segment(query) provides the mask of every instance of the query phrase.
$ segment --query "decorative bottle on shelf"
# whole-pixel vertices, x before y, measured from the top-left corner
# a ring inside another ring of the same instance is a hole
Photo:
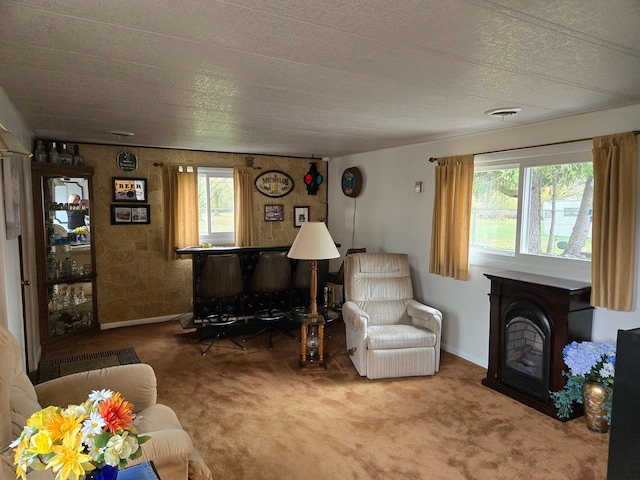
[[[67,251],[61,265],[61,276],[64,278],[68,278],[72,276],[73,274],[73,261],[70,256],[70,253],[71,252]]]
[[[78,304],[82,304],[86,301],[86,297],[84,293],[84,287],[81,285],[79,288],[79,292],[76,298],[76,303]]]
[[[52,147],[48,154],[49,156],[49,162],[55,164],[59,163],[59,154],[57,150],[56,142],[52,142]]]
[[[55,280],[58,276],[58,262],[56,258],[55,253],[52,248],[52,251],[48,254],[47,261],[47,277],[49,281]]]
[[[65,165],[72,165],[73,163],[73,157],[69,151],[68,152],[66,143],[62,143],[62,149],[59,155],[59,163]]]
[[[85,165],[85,161],[83,157],[79,155],[79,147],[78,145],[74,145],[73,150],[74,150],[73,161],[73,165],[78,166],[83,166]]]
[[[40,162],[47,162],[49,158],[47,153],[44,147],[43,141],[41,140],[37,140],[37,142],[36,149],[34,153],[34,157],[35,161]]]

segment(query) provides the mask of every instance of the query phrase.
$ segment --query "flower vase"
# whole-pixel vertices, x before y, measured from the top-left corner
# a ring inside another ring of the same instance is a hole
[[[85,480],[116,480],[118,473],[118,466],[112,467],[114,466],[105,465],[104,467],[96,469],[86,474]]]
[[[582,390],[584,409],[584,414],[587,427],[590,430],[599,433],[606,433],[609,429],[607,418],[607,414],[606,401],[610,394],[610,389],[601,382],[587,380],[584,384]]]

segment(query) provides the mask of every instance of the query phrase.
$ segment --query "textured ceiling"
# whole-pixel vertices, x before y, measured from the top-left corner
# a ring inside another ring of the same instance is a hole
[[[0,84],[38,138],[247,153],[326,157],[362,152],[640,103],[640,0],[572,0],[542,1],[520,0],[179,0],[40,0],[0,1]],[[489,109],[519,106],[522,113],[503,120],[483,114]],[[110,131],[131,131],[134,137],[114,137]]]

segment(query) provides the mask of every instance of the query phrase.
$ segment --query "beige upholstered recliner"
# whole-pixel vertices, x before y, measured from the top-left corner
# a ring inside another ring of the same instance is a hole
[[[353,363],[360,375],[373,379],[412,376],[432,375],[439,370],[442,313],[438,310],[422,304],[414,299],[407,254],[381,253],[358,253],[345,257],[345,301],[342,310],[346,331],[347,350]]]
[[[152,437],[143,446],[143,457],[129,464],[152,459],[162,480],[210,480],[212,476],[200,455],[194,447],[189,436],[182,427],[174,411],[165,405],[157,404],[156,377],[152,368],[145,364],[126,365],[79,373],[63,377],[34,386],[24,372],[18,344],[7,329],[0,325],[0,480],[16,478],[13,463],[13,450],[8,445],[18,437],[31,414],[49,405],[65,407],[71,404],[78,404],[84,401],[92,390],[107,388],[120,392],[133,405],[138,418],[138,431]],[[55,478],[51,470],[30,472],[27,477],[31,480]]]

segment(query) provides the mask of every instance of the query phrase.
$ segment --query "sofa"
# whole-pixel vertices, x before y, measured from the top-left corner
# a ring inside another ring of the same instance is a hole
[[[13,461],[14,450],[8,445],[21,434],[27,420],[34,412],[51,405],[64,407],[83,402],[91,391],[106,388],[120,392],[129,402],[133,403],[138,422],[137,426],[139,433],[152,437],[143,446],[143,454],[141,458],[131,461],[129,465],[152,460],[162,480],[210,480],[212,476],[201,456],[194,447],[188,434],[182,427],[174,411],[170,408],[157,402],[157,382],[155,374],[151,366],[144,364],[125,365],[78,373],[62,377],[34,386],[25,372],[17,342],[7,329],[0,325],[0,479],[12,479],[16,476]],[[33,471],[28,474],[28,480],[52,480],[54,476],[51,470]]]

